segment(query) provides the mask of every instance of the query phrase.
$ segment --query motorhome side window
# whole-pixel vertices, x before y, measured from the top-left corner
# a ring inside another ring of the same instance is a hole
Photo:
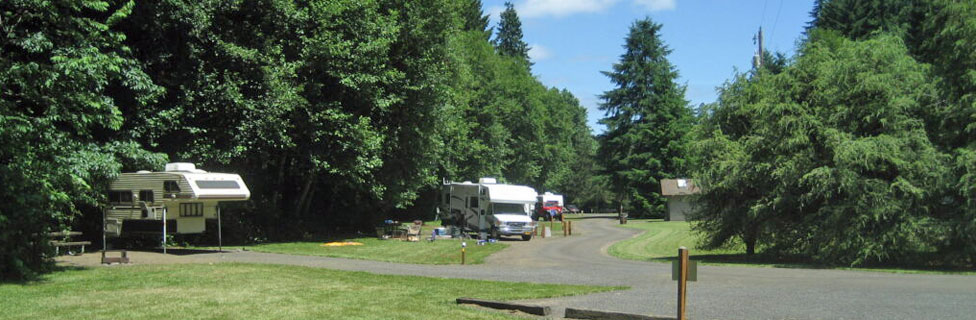
[[[196,185],[202,189],[240,189],[240,187],[236,181],[224,180],[200,180],[196,181]]]
[[[203,203],[180,203],[180,217],[196,217],[203,216]]]
[[[131,204],[133,202],[132,193],[131,191],[109,191],[109,203],[127,203]]]
[[[165,192],[170,193],[178,193],[181,191],[177,182],[175,181],[164,181],[164,188]]]
[[[144,202],[148,202],[150,203],[154,202],[154,194],[152,190],[141,190],[139,194],[139,200]]]
[[[469,207],[470,207],[474,208],[479,207],[479,201],[478,197],[470,197],[469,203]]]

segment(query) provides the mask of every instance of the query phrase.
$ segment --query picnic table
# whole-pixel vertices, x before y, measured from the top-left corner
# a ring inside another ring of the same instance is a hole
[[[55,247],[56,251],[56,255],[60,255],[60,248],[65,246],[68,250],[67,253],[71,254],[70,247],[77,246],[81,248],[80,254],[85,252],[85,246],[91,245],[91,241],[71,241],[71,237],[81,236],[83,232],[71,231],[66,232],[62,232],[50,232],[49,237],[53,239],[50,241],[51,245]]]

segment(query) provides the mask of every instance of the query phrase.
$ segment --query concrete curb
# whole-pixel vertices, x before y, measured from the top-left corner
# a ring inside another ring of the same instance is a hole
[[[531,314],[543,316],[548,316],[552,313],[550,307],[546,306],[540,306],[519,304],[499,301],[494,301],[469,298],[457,298],[456,301],[459,304],[473,304],[496,309],[515,310]]]
[[[596,319],[619,320],[673,320],[676,319],[672,317],[652,316],[640,315],[623,313],[589,310],[570,308],[565,308],[565,318],[576,319]]]

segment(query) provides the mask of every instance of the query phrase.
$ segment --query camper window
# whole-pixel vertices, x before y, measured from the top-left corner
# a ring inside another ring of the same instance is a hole
[[[515,214],[524,215],[526,214],[525,210],[525,206],[522,204],[498,203],[493,203],[492,208],[493,214]]]
[[[130,204],[133,202],[132,195],[132,191],[109,191],[109,203],[125,203]]]
[[[139,193],[139,200],[145,202],[151,203],[154,202],[154,194],[152,190],[141,190]]]
[[[240,187],[236,181],[224,180],[216,181],[218,180],[200,180],[195,182],[197,186],[202,189],[239,189]]]
[[[474,208],[480,207],[479,206],[479,201],[478,197],[470,197],[469,206],[469,207]]]
[[[170,193],[178,193],[181,191],[179,186],[177,182],[175,181],[164,181],[164,188],[165,192]]]
[[[180,203],[180,217],[196,217],[203,216],[203,203]]]

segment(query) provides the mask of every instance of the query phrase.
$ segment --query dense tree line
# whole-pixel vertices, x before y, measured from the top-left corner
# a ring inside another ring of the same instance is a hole
[[[588,188],[596,146],[586,122],[586,111],[568,91],[545,87],[530,73],[527,55],[511,55],[502,44],[521,43],[521,30],[513,8],[503,19],[495,43],[480,1],[273,1],[269,0],[59,1],[12,0],[0,4],[0,166],[0,273],[4,279],[28,277],[51,266],[45,232],[98,224],[107,183],[121,171],[160,170],[166,161],[191,161],[208,170],[240,173],[252,190],[252,200],[230,212],[229,223],[245,236],[286,239],[317,232],[353,231],[387,218],[433,217],[431,193],[443,179],[470,180],[487,175],[575,197]]]
[[[817,0],[812,21],[796,57],[780,70],[761,68],[736,77],[721,89],[720,101],[706,109],[688,151],[704,193],[699,200],[696,228],[707,236],[706,248],[745,243],[748,252],[807,259],[827,264],[864,265],[896,263],[935,266],[972,266],[976,257],[976,169],[976,104],[974,68],[976,63],[976,5],[967,1],[887,1]]]

